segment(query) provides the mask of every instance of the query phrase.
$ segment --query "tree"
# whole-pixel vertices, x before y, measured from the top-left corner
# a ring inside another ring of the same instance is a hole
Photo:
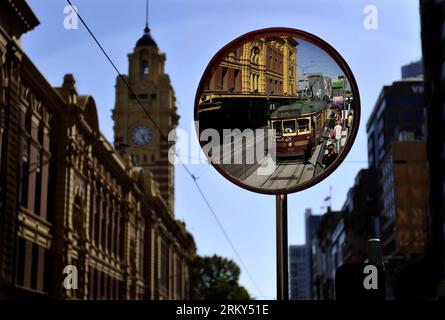
[[[191,270],[191,298],[195,300],[250,300],[251,298],[246,289],[238,284],[240,273],[240,267],[232,260],[215,255],[212,256],[196,257]]]

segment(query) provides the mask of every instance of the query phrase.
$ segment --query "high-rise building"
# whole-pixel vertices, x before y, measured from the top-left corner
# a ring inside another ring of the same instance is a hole
[[[423,65],[422,60],[418,60],[420,61],[415,62],[402,66],[401,72],[402,76],[402,79],[416,77],[422,77],[423,75]]]
[[[346,241],[344,251],[344,259],[345,263],[357,263],[364,262],[367,257],[367,241],[371,238],[379,237],[379,212],[378,208],[377,177],[375,168],[361,169],[355,179],[354,185],[348,191],[345,202],[342,209],[344,216],[345,231]]]
[[[338,256],[341,252],[345,242],[341,238],[343,226],[343,215],[341,211],[333,211],[328,207],[327,212],[320,218],[315,236],[312,242],[312,298],[318,300],[329,300],[335,298],[335,270],[341,261],[339,261]]]
[[[444,263],[445,251],[444,239],[445,221],[445,172],[444,168],[445,150],[445,109],[445,53],[441,49],[445,44],[444,30],[445,20],[445,1],[420,0],[421,30],[425,87],[425,102],[427,113],[427,152],[429,176],[429,204],[431,215],[432,238],[431,255],[434,262],[429,272],[435,276],[441,284],[438,289],[439,295],[445,296]]]
[[[313,285],[312,281],[313,277],[313,252],[315,252],[316,239],[316,235],[318,227],[319,222],[322,216],[320,215],[313,215],[311,209],[306,209],[305,214],[305,235],[306,257],[307,255],[306,262],[306,267],[308,279],[306,283],[307,285],[308,299],[312,299],[312,295]]]
[[[367,123],[366,128],[368,139],[368,155],[369,167],[377,167],[380,163],[391,141],[397,140],[399,133],[403,131],[413,133],[416,139],[425,139],[425,111],[423,95],[423,83],[422,79],[416,78],[408,78],[403,80],[397,81],[391,85],[383,87]]]
[[[426,143],[422,141],[392,141],[383,159],[381,168],[382,172],[380,183],[382,187],[381,200],[382,205],[381,218],[381,236],[383,247],[383,253],[387,261],[394,258],[400,261],[400,255],[406,254],[423,253],[427,246],[429,225],[428,220],[428,205],[427,190],[428,178],[426,156]]]
[[[428,241],[428,229],[427,182],[428,177],[425,153],[425,145],[426,133],[423,76],[418,74],[413,77],[408,77],[383,88],[367,123],[369,168],[376,171],[380,236],[383,247],[384,261],[386,266],[388,297],[393,298],[415,297],[422,298],[431,297],[431,290],[426,287],[431,283],[426,277],[419,283],[414,275],[424,269],[429,263],[425,255]],[[402,74],[409,75],[410,70],[404,67]]]
[[[289,248],[289,280],[290,300],[306,300],[310,299],[308,288],[308,283],[309,279],[307,271],[307,253],[305,245],[290,245]]]

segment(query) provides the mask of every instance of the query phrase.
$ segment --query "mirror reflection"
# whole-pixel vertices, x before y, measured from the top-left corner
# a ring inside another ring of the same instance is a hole
[[[318,176],[330,174],[330,169],[342,153],[349,149],[352,142],[351,136],[354,131],[356,107],[355,98],[356,93],[352,92],[351,83],[355,79],[348,79],[345,72],[329,53],[320,46],[291,34],[273,32],[257,36],[227,49],[220,60],[204,76],[204,85],[198,93],[199,101],[195,111],[200,142],[205,152],[215,167],[233,182],[259,192],[287,192],[296,190],[300,186],[310,183]]]

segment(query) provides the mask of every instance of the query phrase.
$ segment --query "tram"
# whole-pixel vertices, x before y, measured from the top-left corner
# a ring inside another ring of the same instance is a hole
[[[270,115],[268,123],[269,127],[276,130],[276,153],[277,159],[284,158],[304,156],[311,156],[317,145],[322,142],[324,129],[326,124],[328,113],[328,103],[324,101],[299,100],[289,104],[281,106],[273,111]]]

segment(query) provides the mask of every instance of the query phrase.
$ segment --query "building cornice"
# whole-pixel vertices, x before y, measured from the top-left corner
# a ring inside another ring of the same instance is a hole
[[[8,8],[10,12],[9,14],[15,18],[14,21],[16,23],[15,28],[15,35],[18,39],[23,34],[35,28],[40,23],[37,17],[29,6],[25,0],[3,0],[3,5]]]

